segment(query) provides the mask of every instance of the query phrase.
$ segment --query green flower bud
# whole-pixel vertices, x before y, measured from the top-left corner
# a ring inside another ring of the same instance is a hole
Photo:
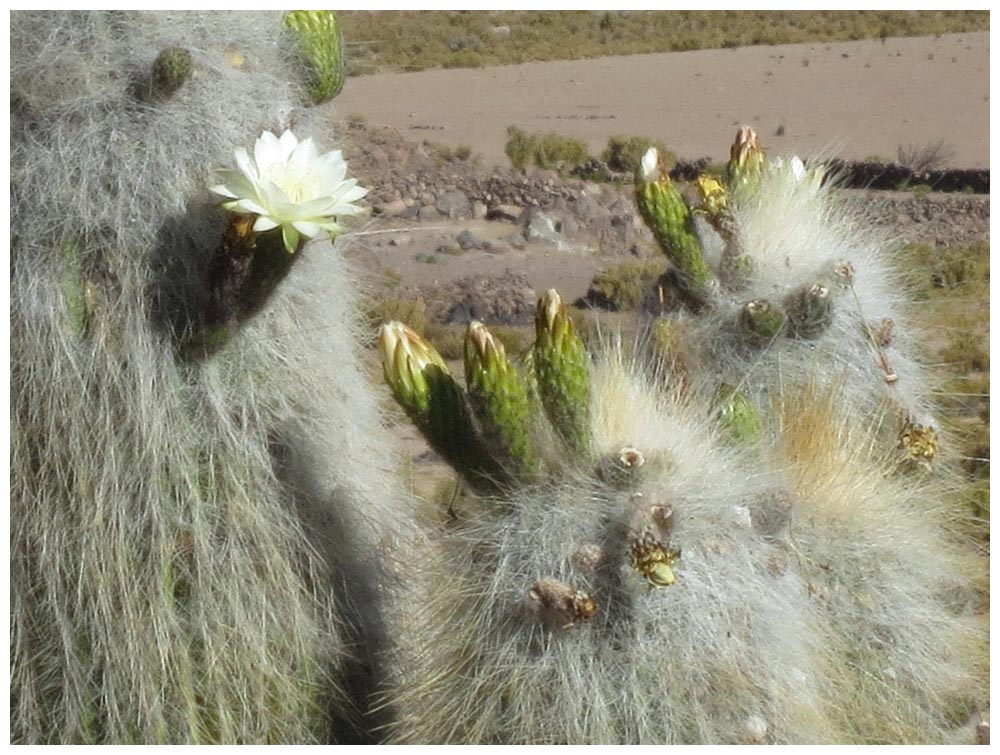
[[[727,178],[730,191],[734,193],[754,192],[759,186],[760,180],[765,164],[765,157],[757,142],[757,136],[754,130],[747,126],[741,126],[731,147],[731,158],[727,166]]]
[[[590,411],[589,358],[582,341],[576,333],[573,325],[557,292],[550,288],[539,301],[536,316],[536,336],[533,365],[540,398],[547,417],[561,438],[575,451],[589,455],[591,444]]]
[[[530,475],[537,465],[531,434],[531,408],[528,394],[513,365],[506,357],[503,344],[496,340],[482,323],[473,320],[468,327],[465,340],[464,358],[466,382],[471,403],[483,433],[484,441],[495,457],[511,468],[516,476]]]
[[[811,284],[803,287],[792,293],[785,301],[785,308],[787,313],[789,334],[794,337],[806,339],[814,339],[822,335],[832,322],[833,313],[832,308],[832,299],[829,289],[819,284]]]
[[[741,333],[746,336],[748,341],[756,345],[765,345],[769,343],[784,331],[786,324],[786,317],[782,310],[765,299],[754,299],[743,305],[738,316],[737,325]]]
[[[285,17],[285,25],[299,34],[299,54],[308,74],[309,81],[307,92],[314,105],[328,101],[337,95],[343,87],[345,67],[343,37],[335,12],[329,10],[289,11]]]
[[[380,330],[379,341],[384,377],[395,398],[434,449],[475,486],[481,489],[493,489],[502,480],[500,467],[486,452],[476,430],[462,390],[451,374],[439,353],[417,333],[398,321],[385,323]]]
[[[662,250],[677,269],[686,288],[702,299],[706,296],[713,278],[712,273],[706,261],[695,229],[693,216],[682,196],[667,174],[662,162],[662,158],[655,148],[650,148],[643,156],[635,181],[636,202],[641,215],[653,233]]]

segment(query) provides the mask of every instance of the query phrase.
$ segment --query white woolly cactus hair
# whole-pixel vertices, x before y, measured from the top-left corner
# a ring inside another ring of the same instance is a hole
[[[691,342],[698,345],[706,369],[715,370],[719,379],[765,403],[777,385],[803,385],[818,378],[831,386],[842,384],[843,399],[865,415],[896,414],[888,423],[898,433],[900,423],[908,420],[932,425],[929,383],[914,351],[918,336],[903,309],[906,291],[892,260],[895,240],[866,221],[862,203],[834,194],[830,184],[821,184],[823,165],[814,165],[797,172],[789,159],[778,159],[762,172],[759,190],[736,201],[733,212],[744,250],[754,265],[746,287],[722,297],[711,312],[694,319]],[[808,338],[779,337],[750,347],[736,325],[741,307],[750,301],[763,299],[779,306],[789,295],[815,285],[823,286],[831,302],[832,319],[822,331]],[[714,234],[706,225],[702,232]]]
[[[599,367],[594,379],[594,433],[597,452],[617,457],[625,446],[641,450],[634,484],[617,487],[581,469],[569,479],[514,494],[509,502],[486,502],[444,542],[439,574],[428,575],[427,606],[417,619],[426,649],[413,663],[395,701],[401,716],[396,735],[403,741],[538,743],[662,743],[782,740],[788,730],[822,729],[809,636],[805,624],[806,597],[793,578],[770,572],[771,547],[751,524],[751,507],[776,493],[774,480],[765,474],[747,474],[736,453],[719,445],[696,405],[671,405],[639,374],[613,358]],[[681,552],[675,564],[676,584],[655,588],[641,571],[631,566],[630,550],[644,535]],[[594,611],[577,604],[578,615],[555,603],[561,584],[591,598]],[[762,721],[770,722],[770,732],[757,731]]]
[[[204,271],[225,222],[207,189],[213,169],[231,164],[233,149],[284,123],[299,95],[281,40],[281,14],[168,12],[12,13],[12,269],[11,642],[12,738],[20,742],[307,742],[344,734],[325,730],[331,717],[350,727],[342,685],[365,683],[341,677],[348,631],[365,639],[353,652],[364,664],[381,640],[376,608],[369,605],[379,569],[369,563],[376,521],[397,521],[381,513],[398,489],[385,467],[370,461],[387,455],[374,400],[367,390],[355,350],[355,285],[337,252],[326,243],[310,246],[266,311],[209,360],[186,361],[176,343],[204,303]],[[159,51],[179,45],[191,52],[192,76],[168,98],[151,102],[140,94]],[[333,584],[356,590],[349,629],[331,598]]]
[[[402,742],[495,743],[848,743],[944,741],[958,727],[983,689],[982,669],[976,667],[986,635],[970,617],[974,595],[968,578],[975,560],[957,545],[941,503],[917,480],[888,477],[894,462],[869,456],[864,430],[845,418],[840,406],[806,394],[789,395],[760,448],[732,447],[714,432],[709,407],[696,399],[670,399],[650,376],[612,351],[599,356],[593,377],[596,471],[580,467],[562,480],[510,492],[504,499],[469,503],[438,547],[421,560],[422,608],[400,627],[420,642],[400,649],[400,680],[386,698],[398,714],[391,740]],[[822,430],[809,456],[796,444]]]

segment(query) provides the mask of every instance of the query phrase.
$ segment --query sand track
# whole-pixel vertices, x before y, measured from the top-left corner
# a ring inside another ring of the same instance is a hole
[[[492,163],[507,163],[502,149],[508,124],[532,131],[553,131],[587,140],[592,154],[598,154],[612,134],[639,135],[659,138],[682,157],[708,156],[723,161],[737,123],[754,124],[774,153],[831,154],[856,160],[874,156],[893,159],[899,144],[924,144],[942,139],[953,151],[950,167],[987,167],[989,163],[989,33],[981,32],[932,37],[752,47],[526,64],[491,68],[377,74],[351,78],[333,104],[338,116],[362,115],[373,124],[390,126],[413,138],[425,138],[451,145],[467,144]]]

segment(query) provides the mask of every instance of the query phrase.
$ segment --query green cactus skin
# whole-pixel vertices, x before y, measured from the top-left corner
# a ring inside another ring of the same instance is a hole
[[[192,71],[192,55],[187,49],[180,47],[171,47],[161,51],[153,63],[150,78],[150,91],[151,99],[161,100],[169,98],[190,78]]]
[[[766,345],[783,333],[786,327],[786,317],[783,311],[765,299],[755,299],[744,304],[739,313],[737,323],[738,327],[754,345]]]
[[[488,452],[478,432],[464,392],[437,351],[415,332],[398,322],[391,322],[383,326],[379,335],[384,377],[397,401],[433,448],[475,488],[483,492],[493,492],[499,484],[507,481],[505,471]]]
[[[285,17],[285,25],[299,34],[299,54],[308,73],[307,93],[313,104],[321,104],[334,98],[343,88],[345,77],[343,36],[335,12],[327,10],[299,11],[289,11]]]
[[[788,315],[788,328],[790,336],[809,340],[817,338],[825,332],[831,323],[833,315],[831,298],[829,289],[819,284],[811,284],[801,288],[791,294],[784,304]]]
[[[751,443],[760,436],[762,425],[761,418],[755,407],[744,395],[728,384],[721,384],[716,394],[716,418],[719,424],[730,436],[733,440],[739,443]]]
[[[664,172],[656,180],[646,181],[641,176],[636,179],[636,202],[641,215],[653,233],[663,252],[677,268],[687,288],[700,299],[706,296],[713,277],[711,270],[703,255],[702,247],[695,230],[693,215],[676,187]]]
[[[65,267],[63,279],[63,292],[72,329],[81,338],[86,335],[88,322],[88,314],[86,290],[86,280],[82,268],[80,242],[75,238],[66,236],[61,245]]]
[[[507,358],[503,344],[496,340],[481,323],[474,321],[469,324],[466,336],[464,354],[465,378],[471,404],[482,429],[485,442],[504,467],[509,466],[516,477],[528,477],[535,471],[537,464],[534,446],[531,437],[531,403],[524,385],[515,368]]]
[[[547,417],[561,438],[576,452],[589,455],[591,447],[590,428],[590,392],[589,357],[557,292],[550,288],[539,301],[536,316],[536,335],[533,364],[540,397]]]
[[[736,292],[746,289],[752,281],[754,272],[754,261],[749,255],[740,253],[738,244],[735,240],[727,245],[719,266],[719,279],[728,290]]]

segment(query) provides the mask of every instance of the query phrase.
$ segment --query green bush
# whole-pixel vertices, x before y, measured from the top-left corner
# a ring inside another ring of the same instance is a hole
[[[661,257],[644,260],[628,260],[598,273],[594,277],[591,284],[591,296],[602,304],[614,310],[623,311],[636,309],[641,306],[646,295],[652,291],[656,282],[665,271],[665,262]]]
[[[662,142],[643,137],[614,136],[609,139],[607,147],[602,153],[601,158],[611,170],[622,172],[634,173],[638,167],[642,156],[649,147],[655,147],[663,157],[667,170],[671,169],[677,162],[676,154],[668,150]]]
[[[505,147],[505,152],[514,168],[520,169],[528,165],[532,161],[536,138],[524,131],[514,126],[509,126],[507,130],[507,139]]]
[[[510,126],[507,130],[507,141],[504,149],[514,168],[520,169],[530,165],[544,169],[571,167],[585,162],[588,158],[587,145],[581,140],[553,133],[541,134],[531,134],[515,126]]]

